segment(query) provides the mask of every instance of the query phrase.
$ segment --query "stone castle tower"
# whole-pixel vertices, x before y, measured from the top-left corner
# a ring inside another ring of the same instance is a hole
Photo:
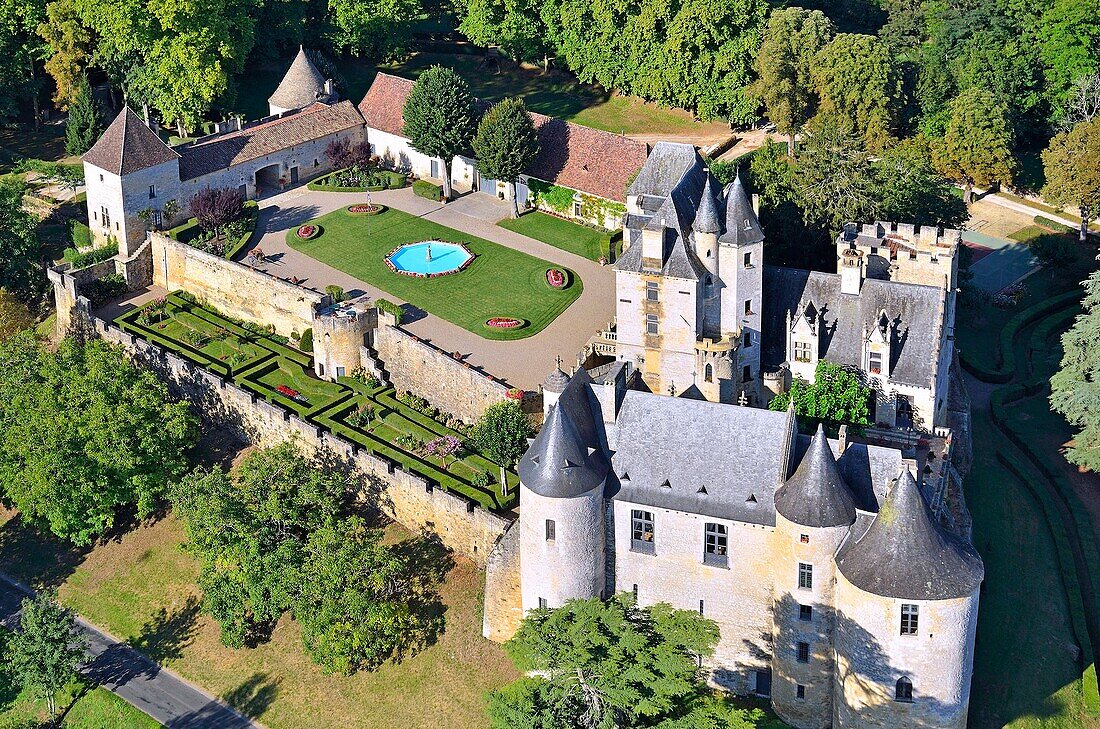
[[[770,696],[775,712],[796,729],[856,727],[937,727],[964,729],[966,723],[982,562],[965,536],[948,532],[932,513],[911,469],[914,463],[898,450],[859,443],[831,442],[820,428],[812,437],[799,435],[795,415],[630,391],[580,372],[570,379],[559,371],[547,378],[546,423],[519,464],[521,491],[519,570],[523,610],[559,606],[573,598],[607,597],[614,590],[634,590],[641,605],[663,602],[703,613],[717,622],[722,635],[714,658],[708,665],[712,682],[735,692]],[[681,443],[711,432],[713,453],[737,452],[728,462],[716,454],[713,466]]]

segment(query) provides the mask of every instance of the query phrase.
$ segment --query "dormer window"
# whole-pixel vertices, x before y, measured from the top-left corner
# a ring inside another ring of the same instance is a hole
[[[807,363],[811,361],[811,351],[809,342],[796,341],[794,344],[794,360],[797,362],[802,362]]]
[[[750,231],[751,229],[751,224],[750,220],[746,218],[744,221],[743,229],[746,231]]]
[[[869,354],[869,369],[870,373],[875,375],[882,374],[882,355],[880,352],[872,351]]]

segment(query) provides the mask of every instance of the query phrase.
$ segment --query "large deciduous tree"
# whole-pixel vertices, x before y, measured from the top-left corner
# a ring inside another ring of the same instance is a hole
[[[0,181],[0,285],[29,302],[38,300],[46,284],[41,258],[41,247],[36,236],[38,222],[34,216],[24,208],[23,200],[25,185],[21,180],[8,178]]]
[[[329,16],[333,29],[331,39],[336,46],[356,55],[384,59],[392,56],[405,48],[410,36],[410,24],[422,11],[421,0],[382,0],[378,2],[361,2],[357,0],[328,0]]]
[[[858,374],[834,363],[821,360],[815,369],[814,382],[809,383],[801,379],[795,379],[789,391],[773,398],[769,404],[770,410],[785,411],[793,401],[797,415],[817,422],[844,423],[860,426],[870,425],[869,408],[871,391],[863,382]]]
[[[762,102],[769,118],[776,126],[778,132],[789,137],[788,154],[794,158],[796,135],[816,112],[817,98],[812,73],[817,53],[826,46],[833,34],[832,22],[820,11],[792,7],[776,9],[770,16],[754,66],[759,78],[750,86],[750,93]]]
[[[629,593],[607,600],[573,600],[556,609],[541,608],[528,613],[514,637],[505,646],[519,670],[536,673],[489,694],[489,713],[492,729],[556,729],[560,727],[627,728],[648,727],[689,714],[705,692],[698,659],[711,655],[719,637],[717,624],[693,611],[675,609],[664,603],[638,609]]]
[[[959,95],[950,105],[950,113],[943,141],[935,145],[934,154],[936,166],[948,177],[963,185],[965,190],[964,200],[968,205],[972,202],[974,185],[987,186],[999,183],[1012,183],[1017,163],[1013,155],[1014,135],[1006,108],[991,92],[978,88],[971,88]]]
[[[517,218],[519,213],[516,195],[516,180],[533,162],[539,151],[539,141],[532,119],[521,99],[512,97],[493,105],[481,118],[472,145],[479,172],[486,177],[508,182],[510,190],[512,217]]]
[[[1052,409],[1062,414],[1078,431],[1066,453],[1066,458],[1072,463],[1093,471],[1100,470],[1100,348],[1096,345],[1100,337],[1100,272],[1093,272],[1083,284],[1085,292],[1083,303],[1084,314],[1078,317],[1069,331],[1061,337],[1064,354],[1058,371],[1052,376],[1050,402]]]
[[[58,537],[83,545],[113,525],[121,508],[134,508],[142,519],[154,511],[167,491],[168,484],[187,469],[186,451],[195,437],[195,420],[185,403],[171,401],[165,385],[149,370],[132,365],[120,349],[96,338],[85,342],[73,337],[66,338],[55,352],[41,345],[29,331],[17,334],[0,346],[0,431],[0,493],[7,504],[16,506],[28,521],[42,525]]]
[[[545,74],[548,69],[551,50],[540,12],[541,3],[537,3],[532,0],[466,0],[460,7],[462,17],[458,30],[472,42],[482,46],[499,46],[507,56],[518,62],[541,62]]]
[[[859,34],[838,34],[817,55],[814,62],[813,73],[820,102],[818,114],[848,124],[869,150],[880,151],[890,143],[897,126],[897,115],[902,103],[902,83],[892,51],[886,43],[874,36]]]
[[[816,122],[804,141],[799,155],[797,173],[793,179],[799,205],[807,222],[827,230],[831,238],[838,234],[845,222],[873,220],[877,204],[877,190],[871,156],[864,149],[859,138],[841,124],[833,123],[832,116]]]
[[[91,147],[102,133],[104,128],[102,117],[96,104],[92,97],[90,86],[85,76],[81,81],[78,87],[76,96],[69,108],[68,118],[66,124],[66,152],[70,155],[81,155]]]
[[[58,715],[57,694],[78,677],[78,668],[87,658],[87,641],[77,628],[74,614],[57,603],[55,591],[46,590],[33,597],[22,600],[18,631],[9,638],[5,656],[17,680],[29,694],[45,700],[51,721]]]
[[[404,133],[416,150],[426,155],[440,159],[442,165],[444,198],[449,200],[451,196],[450,168],[454,156],[468,151],[475,131],[474,103],[468,85],[454,70],[434,65],[417,79],[404,105]]]
[[[19,332],[31,328],[34,324],[34,318],[28,307],[18,298],[0,286],[0,343]]]
[[[1046,181],[1042,193],[1047,202],[1056,205],[1076,208],[1081,218],[1078,240],[1085,242],[1087,235],[1089,222],[1100,209],[1100,117],[1095,117],[1090,121],[1082,121],[1068,131],[1057,134],[1042,155]]]
[[[38,26],[45,18],[46,0],[0,0],[0,82],[6,92],[0,96],[0,117],[12,117],[18,112],[20,102],[30,101],[35,130],[39,128],[41,121],[39,98],[41,84],[39,68],[46,55],[47,48],[37,33]]]

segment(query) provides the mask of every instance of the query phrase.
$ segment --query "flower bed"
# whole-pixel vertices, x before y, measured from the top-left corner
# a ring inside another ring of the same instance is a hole
[[[375,215],[385,211],[385,206],[378,204],[371,204],[361,203],[348,206],[346,210],[349,214],[358,215]]]
[[[521,328],[525,324],[524,320],[508,317],[492,317],[485,322],[486,326],[495,329],[516,329]]]
[[[299,227],[296,233],[298,237],[304,240],[309,240],[318,236],[321,232],[321,226],[314,224],[307,224]]]
[[[289,387],[285,385],[279,385],[275,388],[277,392],[291,399],[297,400],[300,396],[300,392]]]
[[[546,270],[546,278],[548,285],[556,289],[561,289],[565,287],[567,280],[565,272],[557,268],[551,268]]]
[[[518,388],[510,388],[506,393],[507,398],[516,400],[521,401],[525,394],[523,390]]]

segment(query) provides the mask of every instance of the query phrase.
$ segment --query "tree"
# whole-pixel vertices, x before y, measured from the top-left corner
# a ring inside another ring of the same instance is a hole
[[[511,400],[505,400],[490,405],[474,425],[471,435],[471,440],[479,451],[503,467],[512,467],[527,450],[527,439],[533,436],[534,432],[527,417],[518,404]]]
[[[31,328],[34,324],[34,318],[30,310],[16,297],[5,289],[0,287],[0,343],[21,331]]]
[[[510,190],[512,218],[519,218],[515,181],[534,161],[539,151],[539,141],[532,119],[521,98],[510,97],[492,106],[481,118],[472,144],[479,171],[484,177],[508,182]]]
[[[262,639],[282,614],[291,609],[302,588],[302,573],[307,543],[314,532],[335,525],[348,500],[351,487],[341,472],[305,458],[290,442],[250,453],[231,473],[219,468],[210,470],[199,468],[180,481],[171,494],[174,507],[183,517],[188,538],[188,547],[202,562],[199,583],[204,593],[203,609],[220,624],[222,643],[235,648]]]
[[[66,338],[54,352],[37,341],[32,331],[23,331],[0,345],[0,449],[0,493],[5,503],[16,506],[26,520],[43,525],[56,536],[83,545],[114,524],[120,509],[134,507],[142,519],[153,513],[169,484],[187,468],[186,452],[193,442],[196,421],[185,403],[170,400],[165,384],[150,371],[133,365],[121,349],[96,338],[86,342],[74,337]]]
[[[869,416],[870,389],[864,384],[858,374],[840,365],[821,360],[815,369],[813,384],[796,378],[789,391],[773,398],[769,404],[769,409],[776,411],[785,411],[790,403],[794,402],[796,414],[819,422],[844,423],[860,426],[870,425]]]
[[[352,167],[356,165],[365,165],[369,163],[371,155],[370,145],[366,141],[354,145],[349,138],[335,138],[326,145],[325,154],[331,166],[335,169],[342,169]]]
[[[845,222],[875,220],[878,193],[871,156],[863,149],[859,139],[842,125],[831,123],[831,118],[817,120],[803,143],[794,180],[798,204],[807,223],[825,229],[830,239],[836,238]]]
[[[1100,14],[1100,0],[1049,0],[1036,26],[1038,38],[1038,50],[1043,66],[1045,93],[1052,109],[1059,110],[1073,94],[1077,80],[1100,71],[1100,25],[1096,22]]]
[[[1046,201],[1057,206],[1075,206],[1081,218],[1079,241],[1086,242],[1089,222],[1100,209],[1100,115],[1089,121],[1081,121],[1068,131],[1057,134],[1042,155],[1046,182],[1041,191]]]
[[[405,48],[410,38],[411,22],[422,14],[421,0],[383,0],[379,2],[364,3],[357,0],[328,0],[329,18],[332,25],[331,39],[336,46],[346,50],[353,55],[384,60],[393,57]]]
[[[41,85],[38,68],[45,56],[47,48],[37,33],[37,27],[45,18],[45,0],[0,0],[0,79],[6,92],[0,99],[0,115],[11,117],[20,110],[20,102],[30,101],[35,131],[39,129],[41,122],[39,95]]]
[[[204,188],[190,198],[188,205],[191,212],[198,220],[200,226],[205,230],[213,232],[217,238],[220,234],[220,230],[226,225],[240,218],[243,214],[244,196],[237,188]]]
[[[711,656],[719,637],[717,624],[693,611],[677,610],[664,603],[639,609],[630,594],[621,594],[610,600],[573,600],[556,609],[541,608],[528,612],[514,637],[504,646],[519,670],[538,673],[489,694],[489,712],[492,729],[556,729],[560,727],[627,728],[652,726],[663,719],[679,717],[688,712],[706,691],[699,666],[700,657]]]
[[[876,201],[874,219],[961,229],[970,217],[967,208],[950,181],[932,166],[930,145],[922,136],[900,141],[872,161]]]
[[[987,186],[997,183],[1012,183],[1016,165],[1013,153],[1014,136],[1005,106],[991,93],[979,88],[971,88],[958,96],[950,105],[950,112],[944,139],[934,147],[934,162],[942,173],[964,186],[964,201],[968,206],[973,200],[974,185]]]
[[[92,98],[90,86],[85,76],[78,87],[75,99],[69,107],[68,119],[66,125],[66,153],[70,155],[81,155],[93,145],[102,133],[104,129],[102,119],[97,106]]]
[[[36,235],[38,220],[24,208],[23,199],[26,187],[22,180],[10,178],[0,180],[0,286],[7,288],[11,293],[29,302],[40,297],[45,287],[45,280],[41,258],[41,248]]]
[[[466,82],[454,70],[434,65],[419,76],[404,105],[404,132],[415,149],[423,154],[440,159],[442,163],[444,199],[449,200],[451,196],[450,168],[453,157],[469,150],[475,127],[473,100]]]
[[[1085,313],[1077,317],[1072,327],[1062,336],[1063,356],[1059,369],[1051,378],[1050,402],[1052,409],[1064,416],[1069,423],[1079,429],[1065,455],[1069,462],[1092,471],[1100,470],[1100,348],[1096,345],[1100,337],[1100,272],[1093,272],[1083,284],[1085,295],[1082,304]]]
[[[506,55],[517,62],[538,61],[542,64],[544,75],[548,68],[550,50],[543,22],[539,10],[540,5],[530,0],[469,0],[459,5],[462,17],[458,30],[473,43],[482,46],[499,46]]]
[[[816,56],[812,72],[820,102],[818,114],[847,124],[869,150],[880,151],[889,145],[897,125],[897,114],[902,102],[902,83],[893,54],[887,44],[874,36],[858,34],[838,34]]]
[[[54,103],[63,110],[75,101],[80,82],[84,76],[93,48],[92,33],[82,22],[77,0],[55,0],[46,5],[46,20],[39,25],[37,32],[47,45],[47,56],[44,67],[55,83]]]
[[[78,677],[78,667],[87,660],[86,639],[77,629],[74,614],[56,602],[56,591],[46,590],[34,598],[25,598],[21,603],[20,628],[8,641],[7,658],[16,677],[26,691],[46,701],[50,719],[57,716],[56,694]]]
[[[1062,111],[1060,130],[1067,131],[1080,122],[1088,122],[1100,115],[1100,73],[1094,73],[1077,79],[1065,105]]]
[[[406,545],[385,546],[381,544],[382,530],[369,528],[360,517],[352,517],[321,528],[312,533],[305,548],[300,593],[295,602],[294,613],[302,628],[302,639],[309,656],[327,671],[348,675],[362,669],[371,670],[388,660],[402,658],[433,640],[442,627],[442,607],[435,589],[443,577],[450,562],[438,544],[429,558],[412,565]]]
[[[759,78],[750,86],[750,94],[762,101],[769,119],[775,124],[778,132],[789,137],[788,154],[794,158],[796,135],[816,111],[817,100],[812,75],[815,57],[833,36],[832,22],[820,10],[807,10],[797,7],[777,8],[771,13],[755,63],[755,69]]]

